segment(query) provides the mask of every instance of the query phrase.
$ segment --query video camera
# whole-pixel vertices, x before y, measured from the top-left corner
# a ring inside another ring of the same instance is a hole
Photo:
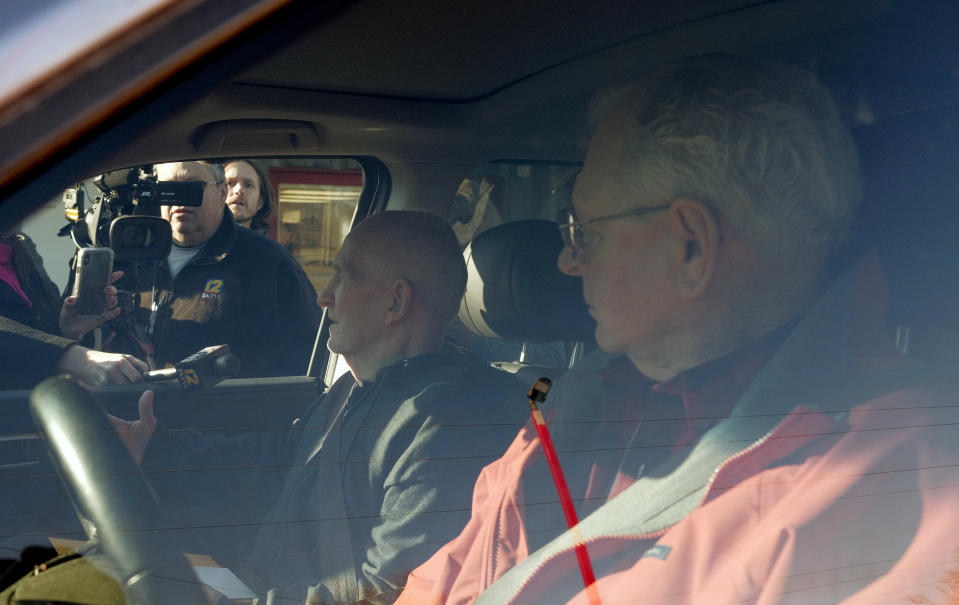
[[[159,181],[152,165],[145,165],[106,173],[91,180],[98,193],[91,196],[87,182],[78,184],[75,189],[68,189],[64,195],[65,214],[71,222],[60,233],[64,235],[71,234],[78,247],[109,246],[118,261],[158,261],[169,256],[172,244],[172,231],[169,223],[160,216],[160,206],[201,206],[205,187],[203,181],[175,182]]]

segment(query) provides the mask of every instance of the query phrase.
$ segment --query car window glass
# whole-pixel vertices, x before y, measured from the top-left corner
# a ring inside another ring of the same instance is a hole
[[[493,226],[512,221],[526,219],[558,220],[563,209],[569,206],[571,188],[579,168],[578,164],[560,164],[505,162],[492,162],[477,166],[460,184],[455,195],[447,218],[461,244],[465,246],[472,238]]]
[[[318,292],[323,289],[332,274],[332,261],[351,225],[363,182],[363,173],[359,164],[348,158],[299,160],[267,160],[270,170],[270,178],[275,188],[278,205],[278,213],[271,236],[288,249],[303,267]]]
[[[349,158],[268,158],[255,160],[267,170],[275,206],[268,219],[265,234],[288,250],[303,268],[318,293],[325,286],[331,274],[332,259],[348,232],[363,184],[363,170],[357,162]],[[62,293],[67,284],[70,270],[69,265],[76,246],[67,233],[59,234],[67,222],[62,196],[49,201],[25,220],[18,228],[33,240],[44,262],[44,268]],[[101,195],[90,179],[85,182],[92,195]]]
[[[262,244],[262,237],[248,233],[236,241],[261,241],[253,252],[230,248],[225,254],[244,258],[240,274],[218,273],[218,256],[202,260],[208,270],[195,293],[202,315],[184,320],[185,330],[210,339],[202,345],[217,345],[236,334],[250,333],[256,347],[280,353],[299,346],[293,338],[305,345],[292,359],[292,370],[253,382],[224,383],[202,368],[161,375],[164,369],[158,366],[151,386],[157,393],[157,412],[169,426],[217,430],[227,425],[250,434],[265,427],[290,425],[315,397],[315,380],[304,377],[320,316],[315,294],[324,288],[332,273],[331,263],[350,228],[364,184],[362,165],[349,158],[231,158],[211,161],[226,168],[218,178],[204,173],[177,174],[175,180],[205,179],[200,190],[221,204],[230,200],[228,193],[219,199],[217,187],[241,189],[246,184],[229,165],[240,161],[257,166],[265,180],[260,182],[272,208],[258,229],[272,243]],[[27,410],[27,382],[18,385],[0,384],[0,416],[4,419],[0,445],[0,479],[22,487],[17,503],[12,501],[0,511],[0,560],[16,560],[25,546],[40,546],[36,556],[47,560],[55,552],[70,552],[86,539]],[[60,196],[45,203],[9,233],[4,232],[4,242],[16,239],[19,251],[29,251],[32,270],[22,278],[24,294],[29,293],[34,311],[42,304],[41,294],[47,296],[51,305],[59,308],[60,297],[71,293],[71,260],[78,248],[72,226],[89,236],[90,231],[74,210],[81,194],[90,208],[102,206],[92,223],[104,237],[110,224],[105,207],[118,204],[118,183],[128,183],[134,174],[146,191],[153,176],[163,182],[171,176],[150,165],[112,172],[110,193],[95,185],[98,175],[84,180]],[[122,336],[124,322],[132,339],[143,338],[148,321],[139,312],[151,290],[120,285],[120,298],[131,295],[130,312],[81,338],[81,345],[110,352]],[[130,418],[137,412],[128,405],[136,401],[144,385],[128,385],[134,388],[113,387],[97,394],[98,403],[117,416]],[[287,300],[305,296],[314,328],[294,317],[291,334],[277,334],[259,327],[272,325],[291,309]],[[154,262],[126,263],[117,255],[112,265],[149,283],[163,270],[153,269]],[[239,298],[248,319],[231,326],[217,315]],[[192,530],[186,529],[179,535],[188,550],[205,554],[217,553],[193,539]],[[161,286],[175,300],[183,292],[185,268],[174,282]],[[230,290],[241,276],[245,286],[262,284],[262,292]],[[233,348],[241,370],[251,368],[249,355]],[[42,327],[46,333],[59,333],[55,312]],[[223,523],[211,509],[196,511],[213,525]],[[37,275],[48,275],[51,287],[45,289],[32,282]],[[193,492],[200,498],[210,496],[201,480]],[[265,252],[270,257],[258,265],[255,256]],[[248,405],[254,399],[271,405]],[[213,209],[223,217],[223,204]],[[273,291],[274,302],[262,294]],[[147,349],[136,355],[145,360]],[[294,274],[304,273],[299,283]]]
[[[611,18],[609,1],[570,10],[515,12],[493,2],[447,13],[442,2],[401,15],[372,1],[351,4],[313,33],[331,43],[260,54],[270,65],[237,75],[193,109],[157,118],[157,131],[172,133],[155,154],[235,152],[196,144],[210,119],[249,121],[223,130],[242,133],[229,149],[356,156],[219,158],[223,175],[167,172],[202,200],[217,194],[246,229],[206,238],[199,209],[180,212],[182,245],[164,260],[135,263],[124,257],[160,237],[147,223],[126,230],[118,321],[78,337],[89,348],[128,352],[154,363],[156,432],[138,470],[112,429],[139,430],[66,400],[60,431],[40,427],[24,387],[0,384],[0,555],[0,579],[19,557],[28,576],[57,583],[40,565],[55,552],[108,546],[111,524],[160,501],[164,513],[136,519],[118,534],[144,545],[155,536],[175,537],[202,581],[230,579],[218,589],[233,602],[392,602],[406,582],[405,603],[458,601],[521,604],[649,601],[803,603],[959,603],[959,313],[959,99],[958,10],[921,8],[920,3],[775,3],[709,2],[659,9],[663,20]],[[49,274],[56,310],[75,282],[68,205],[110,194],[90,178],[19,225],[23,246]],[[409,255],[417,269],[445,256],[453,269],[416,282],[412,317],[435,319],[416,350],[388,320],[406,286],[397,278],[373,286],[356,276],[381,274],[366,267],[346,272],[350,250],[370,252],[385,267],[403,263],[410,242],[431,256]],[[709,50],[722,62],[787,59],[826,83],[852,136],[847,140],[829,101],[810,96],[810,77],[784,71],[772,86],[696,58],[664,81],[673,59]],[[427,208],[446,241],[439,251],[409,232],[383,246],[346,236],[360,217],[399,222],[398,213],[372,214],[378,208]],[[246,343],[233,348],[241,369],[289,368],[217,382],[234,361],[212,350],[186,363],[200,345],[163,359],[152,337],[164,324],[201,343],[220,344],[220,325]],[[11,224],[0,232],[0,267],[7,297],[38,322],[58,319],[44,311],[42,280],[10,279],[21,264],[2,263]],[[90,388],[103,410],[119,419],[138,419],[141,383]],[[6,367],[53,368],[19,342],[7,349]],[[71,506],[70,489],[100,498],[100,518]],[[343,285],[320,325],[316,297],[333,280]],[[380,73],[344,60],[360,39]],[[32,170],[73,162],[89,150],[70,147]],[[466,257],[467,280],[485,279],[459,302],[460,253]],[[109,190],[153,174],[148,166],[115,175]],[[562,225],[578,175],[579,222]],[[523,73],[481,89],[505,61]],[[420,297],[422,283],[449,285],[447,298]],[[550,62],[524,67],[524,58],[555,45]],[[82,558],[107,571],[123,567],[115,556]],[[129,584],[170,567],[143,565]],[[320,370],[302,375],[315,342]],[[553,380],[551,392],[528,390],[541,375]],[[593,96],[639,76],[639,87]],[[501,330],[501,307],[520,319]],[[546,274],[570,284],[568,301]],[[271,193],[267,214],[251,192]],[[418,46],[447,34],[458,44]],[[130,602],[189,602],[161,597]],[[545,331],[552,316],[564,330]]]

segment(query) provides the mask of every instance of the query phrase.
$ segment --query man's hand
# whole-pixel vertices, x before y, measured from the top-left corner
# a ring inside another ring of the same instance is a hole
[[[157,422],[153,414],[153,404],[154,396],[153,391],[147,390],[141,396],[138,402],[139,420],[127,421],[108,414],[108,416],[119,436],[137,464],[141,463],[148,444],[156,427]]]
[[[146,363],[132,355],[116,354],[92,350],[78,345],[73,345],[68,348],[61,357],[55,370],[59,372],[72,374],[90,386],[101,386],[134,383],[138,383],[143,381],[142,373],[150,369]]]
[[[105,290],[107,305],[107,310],[101,314],[79,314],[76,309],[76,297],[68,296],[61,306],[59,322],[60,331],[63,336],[75,340],[79,340],[90,331],[102,324],[117,317],[123,310],[118,306],[118,291],[113,285],[109,285]],[[123,271],[116,271],[111,274],[110,284],[114,283],[123,276]]]

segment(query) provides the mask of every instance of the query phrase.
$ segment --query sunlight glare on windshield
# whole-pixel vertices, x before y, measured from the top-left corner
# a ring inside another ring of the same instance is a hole
[[[85,51],[91,50],[97,45],[118,35],[134,21],[149,12],[174,2],[170,0],[112,0],[48,1],[40,2],[13,2],[0,4],[0,104],[32,84],[45,81],[53,70]]]

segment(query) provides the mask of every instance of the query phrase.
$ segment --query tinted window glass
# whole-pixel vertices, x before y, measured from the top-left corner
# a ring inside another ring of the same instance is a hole
[[[577,164],[534,164],[497,162],[477,166],[469,176],[461,182],[450,209],[448,220],[462,245],[489,228],[510,221],[525,219],[558,220],[563,209],[570,205],[570,193],[578,168]]]

